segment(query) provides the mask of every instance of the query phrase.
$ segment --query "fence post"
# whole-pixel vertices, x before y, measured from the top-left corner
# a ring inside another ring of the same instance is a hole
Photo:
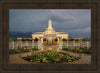
[[[88,40],[87,42],[87,49],[88,47]]]
[[[16,45],[16,41],[14,41],[14,48],[17,49]]]
[[[80,44],[80,48],[82,48],[82,43],[83,41],[81,39]]]
[[[9,50],[10,48],[10,41],[9,43]]]
[[[60,38],[59,43],[59,49],[62,49],[62,43],[63,45],[62,41],[62,38]]]
[[[27,45],[27,40],[26,42],[26,47]]]
[[[13,44],[13,48],[11,49],[14,49],[14,41],[11,43]]]
[[[32,40],[32,48],[34,48],[34,40]]]
[[[80,39],[78,45],[79,47],[80,49]]]
[[[68,40],[67,42],[67,49],[68,47]]]
[[[74,45],[75,48],[75,41],[73,41]]]
[[[42,50],[42,43],[40,38],[39,37],[38,44],[38,50]]]
[[[21,43],[21,49],[22,47],[22,41],[20,41]]]
[[[29,46],[29,41],[27,41],[27,46]]]
[[[19,41],[17,41],[17,49],[19,46]]]

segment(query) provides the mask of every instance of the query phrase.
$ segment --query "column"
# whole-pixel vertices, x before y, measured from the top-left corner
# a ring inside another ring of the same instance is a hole
[[[32,40],[32,48],[34,48],[34,40]]]
[[[59,45],[59,49],[62,49],[62,40],[60,36]]]
[[[26,42],[26,47],[27,45],[27,40]]]
[[[80,40],[80,48],[84,47],[82,45],[82,42],[84,41]]]
[[[42,43],[43,45],[43,38],[41,38],[41,50],[43,50]]]
[[[73,41],[74,45],[75,48],[75,41]]]
[[[12,46],[12,49],[14,49],[14,40],[12,43],[13,48]]]
[[[22,47],[22,41],[20,41],[21,45],[21,49]]]
[[[59,38],[56,39],[58,39],[57,43],[59,44]]]
[[[41,38],[41,41],[43,45],[43,38]]]
[[[39,37],[38,44],[38,50],[41,50],[42,48],[42,43],[40,38]]]
[[[87,49],[88,47],[88,40],[87,42]]]
[[[67,41],[67,49],[68,47],[68,39]]]

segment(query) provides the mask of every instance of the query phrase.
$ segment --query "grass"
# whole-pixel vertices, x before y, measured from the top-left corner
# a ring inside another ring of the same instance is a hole
[[[29,49],[9,49],[9,54],[14,54],[18,53],[27,52],[38,50],[37,48],[33,48]]]
[[[80,53],[91,54],[91,49],[87,49],[83,48],[75,49],[65,48],[62,50],[67,50],[68,51]]]

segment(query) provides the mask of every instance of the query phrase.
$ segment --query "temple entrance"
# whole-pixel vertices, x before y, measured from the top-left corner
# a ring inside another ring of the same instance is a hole
[[[43,44],[46,45],[57,45],[59,42],[59,38],[57,36],[53,35],[45,35],[44,37],[46,38],[43,38]]]
[[[58,38],[53,38],[52,36],[48,36],[48,37],[43,39],[44,43],[43,44],[43,51],[54,50],[55,51],[59,51],[59,44],[56,42],[58,42]]]
[[[48,42],[49,45],[53,44],[52,43],[52,37],[50,35]]]

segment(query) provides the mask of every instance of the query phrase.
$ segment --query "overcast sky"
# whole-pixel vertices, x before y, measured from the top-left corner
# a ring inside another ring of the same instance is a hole
[[[51,13],[51,15],[52,25],[56,32],[67,32],[69,35],[79,37],[90,37],[91,35],[91,10],[89,9],[10,9],[9,12],[9,31],[12,32],[34,32],[32,33],[37,32],[43,32],[46,30],[44,29],[48,27],[49,13]]]

